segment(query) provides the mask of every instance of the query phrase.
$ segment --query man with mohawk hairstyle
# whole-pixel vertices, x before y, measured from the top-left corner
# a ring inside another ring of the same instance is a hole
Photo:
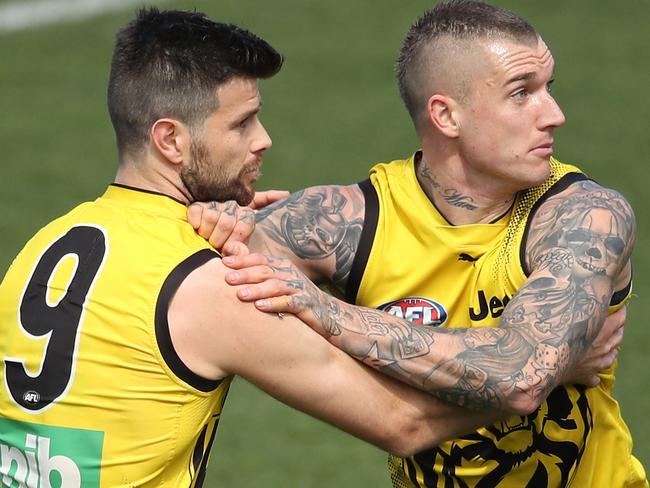
[[[234,257],[228,265],[238,270],[226,276],[231,284],[250,283],[237,294],[266,312],[294,313],[333,344],[368,365],[455,404],[479,410],[497,409],[512,412],[511,417],[410,457],[389,459],[391,477],[395,488],[418,487],[648,487],[642,465],[631,455],[632,439],[612,393],[616,351],[623,331],[603,341],[605,315],[623,306],[631,292],[631,255],[636,233],[634,213],[623,196],[592,181],[578,168],[553,158],[553,133],[566,119],[551,93],[555,67],[552,54],[538,32],[525,20],[508,10],[473,0],[445,0],[419,18],[407,33],[396,68],[400,92],[422,145],[410,158],[373,166],[369,179],[357,185],[311,187],[261,211],[250,248],[287,259],[254,254]],[[349,302],[371,308],[357,308],[328,296],[311,284],[296,266],[314,281],[335,283]],[[595,378],[583,375],[577,364],[596,350],[602,351],[601,373]],[[342,246],[340,237],[361,226],[357,239]],[[336,228],[314,227],[314,221],[338,222]],[[190,209],[198,229],[199,211]],[[355,259],[342,259],[351,247]]]
[[[186,221],[187,205],[196,200],[232,200],[246,206],[252,199],[264,152],[271,147],[271,139],[258,118],[261,107],[258,80],[274,76],[281,68],[283,57],[264,40],[236,26],[213,22],[201,13],[146,9],[117,34],[108,89],[108,106],[117,141],[119,161],[115,182],[96,201],[84,203],[44,227],[22,248],[0,285],[0,356],[2,360],[0,398],[0,470],[2,486],[61,486],[67,488],[161,487],[178,488],[203,486],[209,453],[233,375],[238,374],[280,400],[397,455],[407,456],[497,418],[489,412],[469,416],[459,409],[366,367],[331,345],[293,317],[286,317],[271,337],[266,335],[280,320],[236,299],[235,290],[224,282],[225,268],[218,254]],[[250,210],[239,215],[244,226],[253,218]],[[236,214],[234,201],[227,206]]]

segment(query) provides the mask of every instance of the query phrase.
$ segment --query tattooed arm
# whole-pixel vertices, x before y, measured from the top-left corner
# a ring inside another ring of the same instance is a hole
[[[325,295],[305,280],[284,261],[265,262],[265,256],[250,256],[247,264],[269,265],[278,280],[251,287],[248,299],[264,296],[289,295],[259,302],[257,307],[266,311],[288,311],[294,313],[338,347],[371,366],[454,403],[479,409],[489,407],[525,414],[534,410],[554,387],[561,383],[588,347],[598,338],[613,290],[628,279],[630,274],[629,258],[634,243],[635,225],[631,208],[619,194],[599,187],[590,181],[572,186],[543,204],[532,221],[527,253],[531,270],[530,277],[504,310],[499,328],[448,329],[411,326],[409,322],[377,311],[349,305]],[[608,320],[613,328],[623,319],[619,316]],[[240,275],[238,283],[246,282],[245,270],[240,270]],[[263,289],[283,284],[273,294]]]
[[[363,193],[357,185],[349,186],[318,186],[299,191],[282,201],[267,207],[256,214],[256,230],[250,241],[251,250],[268,254],[286,256],[313,281],[334,283],[341,290],[345,288],[355,254],[360,240],[365,208]]]

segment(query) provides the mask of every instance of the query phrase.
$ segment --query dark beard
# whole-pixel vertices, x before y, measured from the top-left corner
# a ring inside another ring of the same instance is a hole
[[[192,140],[190,148],[191,160],[188,165],[183,167],[180,174],[180,178],[190,194],[192,201],[215,201],[224,202],[228,200],[235,200],[239,206],[249,205],[255,194],[242,183],[243,175],[249,168],[243,167],[235,178],[229,179],[222,174],[210,158],[205,146]]]

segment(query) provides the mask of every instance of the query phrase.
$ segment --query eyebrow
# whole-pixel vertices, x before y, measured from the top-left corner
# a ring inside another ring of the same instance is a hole
[[[256,107],[250,109],[245,111],[241,114],[240,114],[239,118],[247,118],[254,114],[259,113],[262,107],[262,102],[260,98],[259,102]]]
[[[517,75],[505,82],[505,86],[522,81],[528,81],[537,78],[537,72],[532,71],[519,75]],[[551,74],[550,80],[553,80],[555,76],[555,70],[554,68]]]
[[[521,75],[517,75],[507,81],[506,81],[505,85],[509,85],[520,81],[527,81],[535,78],[536,77],[536,73],[532,72],[528,72]]]

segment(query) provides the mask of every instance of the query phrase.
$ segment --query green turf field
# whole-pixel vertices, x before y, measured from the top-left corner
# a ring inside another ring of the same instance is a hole
[[[403,36],[411,21],[433,3],[420,0],[265,0],[199,0],[152,3],[207,11],[211,17],[240,24],[265,37],[287,57],[284,69],[277,77],[262,84],[264,103],[263,119],[275,142],[266,159],[260,187],[295,189],[319,183],[352,183],[363,178],[371,164],[405,156],[417,148],[411,125],[400,102],[393,77],[393,64]],[[623,192],[636,208],[639,234],[635,256],[635,300],[631,303],[616,392],[635,439],[635,452],[642,462],[650,467],[650,395],[647,388],[650,383],[650,326],[645,322],[650,315],[650,265],[648,217],[650,118],[650,30],[650,1],[549,0],[544,2],[505,0],[496,2],[514,9],[529,19],[541,32],[554,53],[557,65],[555,95],[567,115],[567,124],[556,133],[556,156],[579,165],[599,181]],[[0,275],[24,242],[39,226],[83,200],[96,197],[116,171],[112,132],[105,109],[105,88],[115,29],[132,16],[128,11],[83,21],[0,35],[0,144],[5,172],[0,180]],[[243,381],[234,382],[212,456],[208,487],[388,487],[383,453],[269,399]]]

